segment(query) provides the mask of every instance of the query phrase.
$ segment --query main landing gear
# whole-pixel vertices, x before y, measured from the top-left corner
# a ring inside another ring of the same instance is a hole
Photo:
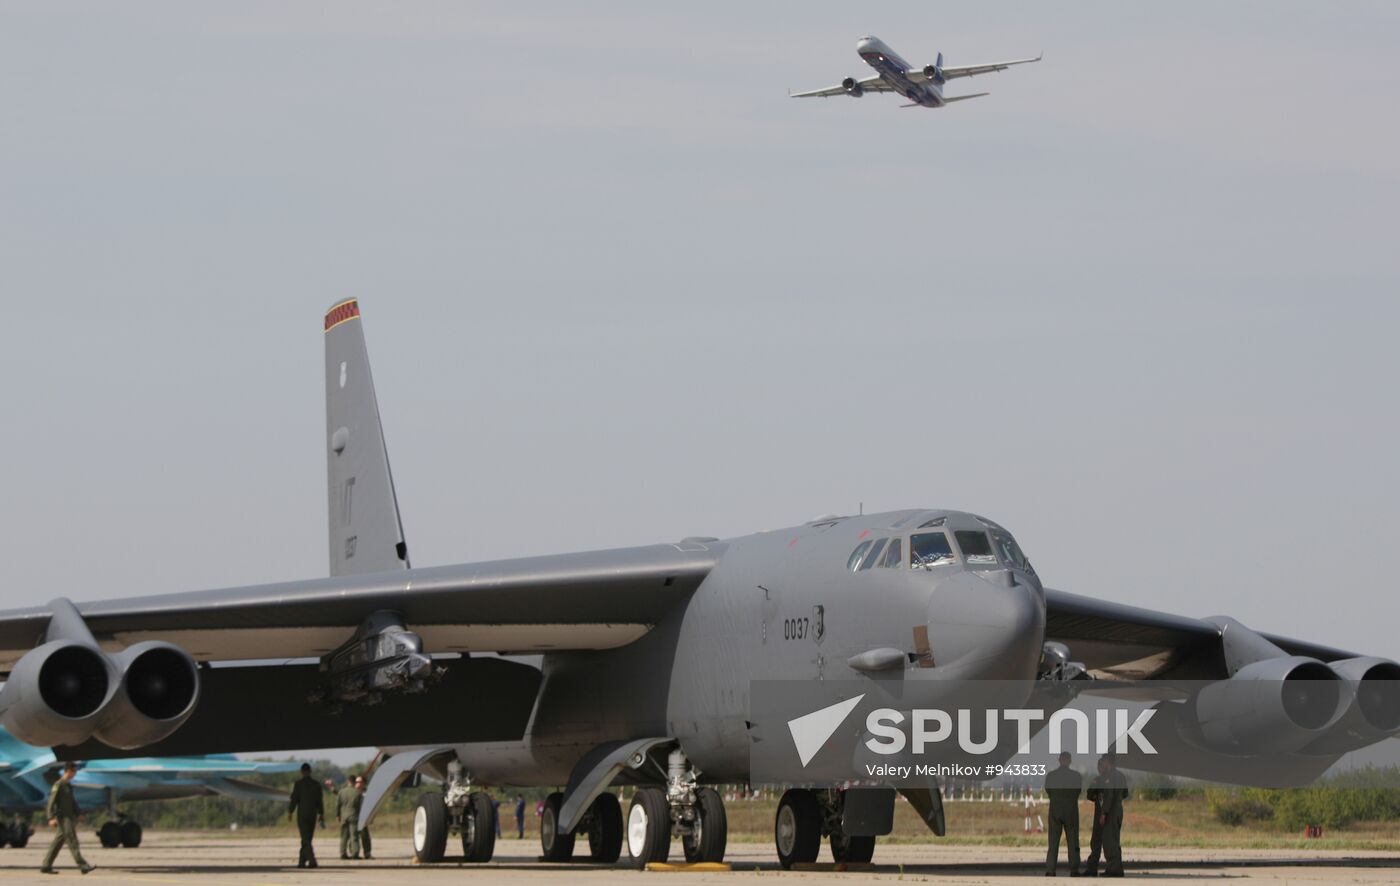
[[[560,793],[549,794],[541,818],[540,835],[543,861],[566,862],[572,860],[578,833],[586,833],[588,843],[588,860],[595,863],[611,864],[617,861],[621,853],[623,825],[620,801],[615,794],[604,792],[595,799],[574,831],[566,834],[559,829],[559,818],[564,796]]]
[[[722,799],[714,788],[697,786],[698,771],[691,766],[683,751],[676,749],[668,753],[665,788],[649,787],[637,789],[627,815],[627,841],[631,866],[642,870],[649,862],[665,862],[668,858],[673,834],[681,836],[686,862],[722,862],[727,842],[727,822]]]
[[[790,869],[794,864],[815,862],[823,837],[828,837],[834,861],[848,863],[864,863],[872,860],[876,838],[870,835],[848,835],[841,829],[843,793],[829,790],[789,789],[783,795],[777,808],[774,833],[781,868]]]
[[[448,764],[448,777],[443,792],[426,792],[420,795],[414,812],[412,833],[415,858],[420,863],[436,863],[443,859],[449,834],[460,835],[464,861],[477,863],[490,861],[494,853],[497,817],[496,803],[487,794],[470,791],[470,779],[456,761]]]
[[[131,819],[109,819],[97,830],[96,834],[101,845],[106,848],[115,848],[119,847],[136,848],[140,846],[143,836],[143,829],[139,823]]]

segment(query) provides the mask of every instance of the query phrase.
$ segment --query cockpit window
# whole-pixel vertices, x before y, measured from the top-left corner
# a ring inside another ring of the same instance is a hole
[[[887,548],[883,559],[880,564],[881,568],[898,568],[902,566],[902,538],[893,538],[890,542]]]
[[[992,538],[1003,561],[1006,565],[1021,569],[1027,573],[1034,574],[1034,570],[1030,563],[1013,538],[1001,532],[994,532]]]
[[[847,568],[852,571],[856,570],[860,564],[862,557],[871,545],[871,541],[867,540],[859,544],[850,555],[848,559]]]
[[[956,562],[947,535],[943,532],[916,533],[910,537],[911,560],[910,564],[913,569],[925,569],[935,566]]]
[[[869,570],[879,561],[883,550],[887,540],[882,538],[875,542],[869,551],[863,559],[858,569],[861,571]]]
[[[988,536],[985,532],[976,530],[956,530],[955,536],[966,562],[970,565],[977,565],[996,564],[996,558]]]

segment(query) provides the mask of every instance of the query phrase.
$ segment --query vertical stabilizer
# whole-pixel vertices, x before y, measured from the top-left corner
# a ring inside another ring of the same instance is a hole
[[[335,576],[405,569],[409,563],[371,375],[357,300],[351,299],[334,304],[325,315],[326,388],[330,575]]]

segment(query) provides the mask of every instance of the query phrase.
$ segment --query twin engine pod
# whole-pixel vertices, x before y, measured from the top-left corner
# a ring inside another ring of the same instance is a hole
[[[39,746],[76,745],[94,737],[113,748],[137,748],[166,738],[189,718],[198,700],[200,682],[196,663],[179,647],[160,641],[141,642],[112,655],[104,654],[95,644],[84,639],[51,639],[19,659],[0,693],[0,725],[23,742]]]
[[[1187,738],[1207,749],[1231,755],[1265,755],[1298,753],[1310,755],[1340,754],[1366,746],[1400,732],[1400,664],[1379,658],[1356,658],[1327,663],[1301,656],[1282,656],[1246,664],[1230,678],[1204,686],[1189,702],[1195,716]]]

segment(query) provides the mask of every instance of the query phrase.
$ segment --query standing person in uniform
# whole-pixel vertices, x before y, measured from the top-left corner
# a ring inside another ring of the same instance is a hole
[[[77,825],[82,817],[73,793],[71,782],[77,771],[77,765],[73,760],[64,763],[63,773],[54,783],[50,791],[46,809],[49,825],[58,829],[41,865],[40,872],[47,874],[58,874],[53,865],[59,851],[66,843],[74,860],[82,874],[86,874],[96,868],[87,863],[80,851],[77,833]]]
[[[1061,752],[1058,757],[1059,767],[1048,774],[1045,783],[1045,789],[1050,801],[1049,816],[1049,833],[1046,866],[1046,876],[1055,876],[1061,831],[1063,831],[1067,847],[1070,876],[1078,876],[1080,871],[1079,824],[1079,799],[1083,784],[1082,776],[1070,766],[1072,759],[1068,752]]]
[[[360,859],[358,818],[363,795],[357,788],[355,777],[349,777],[337,796],[336,819],[340,824],[340,856],[341,860]]]
[[[362,857],[367,860],[372,859],[371,846],[372,848],[370,833],[368,827],[359,831],[359,838],[362,851]],[[366,782],[363,775],[358,775],[355,780],[355,785],[361,799],[356,814],[358,828],[358,821],[359,809],[362,808],[364,794],[366,790]]]
[[[524,839],[525,800],[522,794],[518,793],[516,798],[515,807],[515,816],[519,839]]]
[[[306,867],[313,868],[318,867],[312,844],[317,824],[324,826],[324,804],[322,787],[311,775],[311,768],[309,764],[303,763],[300,770],[302,775],[294,785],[290,796],[289,819],[295,814],[301,841],[298,868]]]
[[[1116,769],[1116,755],[1111,751],[1103,756],[1107,765],[1104,779],[1103,798],[1100,811],[1100,820],[1103,829],[1102,842],[1105,864],[1104,877],[1124,877],[1121,846],[1121,830],[1124,812],[1124,801],[1128,798],[1127,779]]]
[[[1085,793],[1087,799],[1093,803],[1093,811],[1089,857],[1080,876],[1098,877],[1098,865],[1102,850],[1102,838],[1103,828],[1101,815],[1106,774],[1108,767],[1106,758],[1101,757],[1097,764],[1098,773],[1092,781]]]

